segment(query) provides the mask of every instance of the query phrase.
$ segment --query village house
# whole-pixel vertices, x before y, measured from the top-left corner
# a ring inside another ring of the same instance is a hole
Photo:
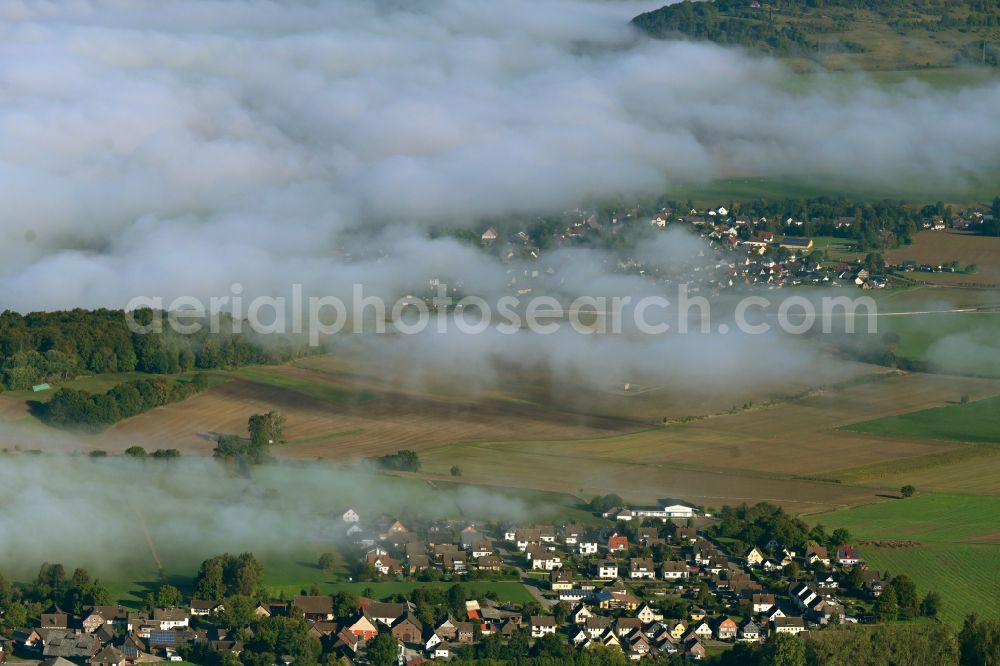
[[[777,604],[763,613],[763,618],[772,623],[775,619],[780,618],[786,617],[785,613],[781,609]]]
[[[553,590],[570,590],[573,586],[573,576],[571,572],[558,570],[550,573],[549,580],[549,587]]]
[[[408,612],[396,620],[391,627],[391,635],[405,644],[417,644],[421,643],[423,639],[424,627],[423,623],[412,612]]]
[[[467,558],[464,552],[453,551],[446,553],[442,556],[442,568],[447,572],[462,574],[467,571]]]
[[[39,629],[67,629],[69,624],[69,615],[56,608],[51,612],[40,614],[40,618]]]
[[[762,633],[758,625],[751,620],[747,619],[739,629],[737,635],[738,639],[742,641],[755,642],[760,641],[762,637]]]
[[[618,578],[619,574],[619,567],[618,563],[612,560],[605,560],[607,561],[598,562],[593,565],[595,575],[598,579],[605,580],[613,580]]]
[[[775,634],[797,634],[805,631],[806,627],[803,618],[799,617],[778,617],[773,620],[772,625]]]
[[[818,572],[813,576],[813,581],[818,589],[830,591],[838,589],[838,582],[836,574],[829,572]]]
[[[107,645],[86,662],[91,666],[124,666],[126,659],[124,653],[111,645]]]
[[[201,617],[213,615],[223,610],[222,604],[216,601],[197,599],[192,599],[190,606],[190,615]]]
[[[597,554],[599,549],[599,540],[595,535],[589,534],[578,539],[577,548],[578,553],[585,556]]]
[[[389,556],[387,551],[381,548],[377,548],[370,551],[366,554],[366,560],[368,564],[381,574],[386,575],[394,575],[402,573],[402,567],[399,561]]]
[[[378,633],[378,628],[374,621],[363,612],[360,612],[350,621],[346,625],[346,630],[359,639],[364,640],[372,640]]]
[[[326,595],[316,596],[302,595],[293,598],[292,607],[296,609],[301,610],[307,620],[316,621],[330,621],[334,619],[333,604],[332,598]]]
[[[472,622],[459,622],[456,626],[456,637],[459,644],[463,645],[473,643],[475,631]]]
[[[663,615],[653,610],[648,604],[644,604],[639,610],[636,615],[637,619],[639,619],[642,624],[647,625],[656,622],[662,622],[663,618]]]
[[[96,655],[102,646],[102,642],[96,635],[65,629],[50,629],[43,630],[45,637],[42,652],[43,657],[60,657],[72,661],[85,661]]]
[[[664,561],[660,567],[660,576],[665,580],[679,580],[688,578],[690,574],[689,568],[686,562],[678,561]]]
[[[638,609],[639,603],[638,599],[632,595],[624,591],[610,590],[603,590],[594,595],[599,607],[606,610],[621,610],[634,611]]]
[[[495,549],[492,541],[488,539],[482,539],[477,541],[468,547],[469,556],[473,558],[478,558],[492,555],[495,551]]]
[[[688,642],[685,646],[685,650],[689,658],[696,660],[704,659],[707,654],[707,652],[704,646],[698,639]]]
[[[28,650],[35,650],[42,648],[42,640],[40,635],[36,629],[32,628],[16,628],[11,634],[11,640],[14,645],[22,647]]]
[[[532,545],[540,545],[542,542],[540,530],[536,529],[518,529],[515,533],[514,541],[518,550],[525,551]]]
[[[656,575],[655,563],[651,559],[643,558],[633,558],[629,564],[629,577],[632,579],[654,579]]]
[[[546,635],[555,635],[557,628],[555,618],[551,616],[531,616],[529,620],[529,625],[531,636],[535,638],[540,638]]]
[[[769,610],[777,602],[774,594],[752,594],[751,601],[752,609],[754,613],[763,613]]]
[[[716,636],[718,640],[735,640],[738,628],[737,624],[730,617],[723,617],[717,624],[715,630]]]
[[[375,621],[391,627],[397,619],[406,613],[416,611],[411,603],[392,603],[378,602],[364,597],[360,597],[360,604],[363,610],[371,619]]]
[[[587,619],[594,616],[585,604],[581,604],[571,613],[571,619],[574,624],[584,624]]]
[[[612,622],[611,618],[604,616],[593,616],[588,618],[584,622],[584,628],[591,640],[596,640],[609,631]]]
[[[500,571],[502,567],[502,560],[498,556],[492,555],[488,555],[477,558],[477,568],[481,571]]]
[[[823,546],[811,545],[806,548],[806,562],[810,565],[816,565],[817,563],[821,563],[825,566],[830,566],[831,563],[827,549]]]
[[[878,571],[866,571],[862,573],[863,579],[863,591],[866,597],[870,599],[876,599],[880,597],[884,589],[886,582],[882,578]]]
[[[713,631],[708,622],[703,620],[703,621],[696,623],[694,627],[689,630],[688,635],[692,634],[702,640],[712,639]]]
[[[189,614],[185,609],[173,608],[154,608],[152,621],[158,625],[159,631],[164,631],[182,627],[188,627],[190,618]]]
[[[799,583],[792,583],[789,587],[789,595],[794,604],[801,610],[807,612],[817,610],[820,603],[822,603],[822,598],[818,593],[805,583],[797,582]]]
[[[562,543],[566,546],[571,547],[576,546],[582,533],[580,529],[572,525],[562,526],[560,531],[562,539]]]
[[[637,531],[637,535],[640,545],[649,547],[664,542],[660,535],[659,529],[652,527],[648,527],[644,528],[640,527]]]
[[[668,630],[671,637],[675,640],[679,640],[687,633],[688,625],[684,620],[671,620],[668,625]]]
[[[627,536],[619,535],[615,533],[608,538],[608,548],[610,552],[620,552],[627,551],[629,547]]]
[[[536,570],[551,571],[562,567],[562,561],[560,556],[545,549],[540,547],[531,547],[526,552],[527,558],[531,564],[531,569]]]
[[[836,562],[842,566],[851,566],[859,564],[862,560],[857,548],[853,546],[838,546],[836,553]]]

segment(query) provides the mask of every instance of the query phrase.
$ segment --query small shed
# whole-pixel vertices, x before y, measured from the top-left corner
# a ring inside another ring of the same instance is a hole
[[[47,383],[41,383],[32,387],[32,391],[38,393],[36,392],[41,392],[50,390],[51,386]]]

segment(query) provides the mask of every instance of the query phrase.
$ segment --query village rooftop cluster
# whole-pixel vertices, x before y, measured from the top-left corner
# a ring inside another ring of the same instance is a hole
[[[658,653],[704,658],[707,648],[728,646],[738,641],[763,642],[772,636],[820,630],[825,625],[871,620],[851,609],[862,607],[845,600],[845,575],[860,576],[864,587],[851,593],[876,600],[887,582],[876,572],[868,571],[856,546],[842,545],[832,552],[818,545],[796,553],[776,541],[735,554],[704,530],[714,519],[687,502],[667,498],[649,507],[611,507],[598,513],[613,526],[589,529],[571,524],[560,526],[434,522],[412,530],[397,519],[381,516],[369,523],[351,508],[336,519],[356,576],[368,581],[464,582],[508,580],[522,582],[535,601],[517,604],[490,593],[464,601],[464,607],[439,609],[434,621],[420,618],[412,600],[381,601],[362,595],[351,608],[337,610],[335,595],[302,594],[290,599],[258,603],[256,616],[303,616],[325,652],[349,662],[364,659],[367,645],[382,633],[392,636],[400,664],[449,659],[488,637],[534,641],[559,639],[574,649],[585,650],[598,646],[619,650],[634,661]],[[224,609],[224,599],[194,599],[185,606],[136,611],[119,606],[89,606],[78,618],[55,606],[35,619],[35,626],[18,628],[0,642],[3,651],[38,656],[42,666],[122,666],[155,661],[179,661],[198,643],[215,652],[239,655],[244,644],[213,621]],[[288,666],[295,658],[281,659]]]

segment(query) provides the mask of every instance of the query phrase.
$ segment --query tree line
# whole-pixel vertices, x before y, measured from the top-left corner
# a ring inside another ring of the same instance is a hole
[[[271,411],[264,414],[256,414],[251,416],[248,421],[249,439],[230,434],[220,435],[217,439],[217,445],[213,452],[214,457],[230,462],[235,463],[244,468],[253,465],[260,465],[270,460],[269,449],[271,445],[283,443],[285,439],[284,434],[285,417],[277,412]]]
[[[129,418],[166,404],[181,401],[208,388],[209,381],[206,375],[200,373],[188,380],[169,381],[163,377],[154,377],[124,382],[101,394],[91,394],[82,390],[66,388],[59,389],[47,403],[32,403],[33,413],[46,424],[60,428],[96,432],[121,420]]]
[[[401,450],[396,453],[385,455],[374,459],[376,463],[382,468],[388,470],[416,472],[420,470],[421,465],[417,452],[410,450]]]
[[[79,615],[86,605],[106,605],[112,602],[108,589],[83,568],[77,568],[69,575],[62,564],[45,562],[41,565],[38,573],[33,581],[25,585],[13,583],[0,573],[0,624],[6,632],[20,627],[29,626],[34,618],[53,607],[58,607],[65,611]]]
[[[168,313],[143,309],[132,314],[140,326],[152,325],[160,331],[142,334],[131,331],[124,310],[91,310],[76,309],[70,311],[32,313],[24,315],[10,311],[0,312],[0,388],[11,390],[26,390],[39,383],[63,381],[84,374],[139,372],[154,374],[171,374],[199,369],[233,368],[251,364],[270,364],[286,362],[306,351],[285,338],[269,337],[266,345],[263,337],[251,332],[233,333],[233,321],[224,317],[217,334],[208,327],[190,335],[174,332],[167,321]]]

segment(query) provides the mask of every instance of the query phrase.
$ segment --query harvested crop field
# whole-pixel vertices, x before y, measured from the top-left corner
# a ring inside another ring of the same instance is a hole
[[[908,468],[902,463],[899,468],[893,464],[884,465],[879,475],[865,479],[861,483],[875,487],[897,489],[903,485],[910,484],[924,490],[996,496],[1000,494],[1000,447],[986,446],[975,446],[977,456],[956,456],[954,460],[942,460],[938,464],[923,466],[916,469]]]
[[[1000,382],[976,379],[962,379],[912,374],[881,374],[863,382],[817,392],[769,406],[722,414],[692,422],[648,429],[641,432],[597,439],[498,443],[507,453],[522,452],[576,460],[613,461],[698,469],[749,471],[768,475],[815,476],[839,469],[927,455],[947,450],[952,445],[918,439],[887,438],[861,433],[845,433],[834,429],[863,414],[894,414],[942,404],[944,395],[959,388],[981,396],[1000,391]],[[829,454],[835,447],[837,455]]]
[[[970,264],[976,264],[979,270],[974,274],[950,273],[923,273],[915,272],[908,275],[923,282],[934,284],[971,286],[978,287],[1000,287],[1000,238],[988,237],[960,230],[939,231],[925,231],[915,235],[912,245],[889,252],[886,256],[887,262],[894,264],[909,261],[935,266],[957,261],[964,267]]]
[[[672,384],[669,379],[653,373],[607,377],[595,381],[592,377],[575,376],[555,377],[545,368],[502,365],[491,367],[486,377],[453,365],[432,366],[407,357],[367,358],[363,364],[350,361],[350,354],[318,356],[300,360],[287,371],[309,376],[315,381],[327,381],[354,386],[363,390],[392,391],[420,397],[431,397],[464,402],[476,399],[492,399],[532,404],[588,416],[598,415],[648,424],[659,424],[665,419],[678,419],[715,413],[752,401],[779,399],[805,391],[814,385],[814,378],[808,376],[784,378],[770,382],[720,384],[716,382],[701,386],[695,383]],[[873,372],[871,366],[847,361],[837,363],[836,373],[845,380]]]
[[[7,421],[19,419],[29,415],[28,407],[25,401],[12,396],[0,395],[0,420]]]
[[[710,507],[747,502],[770,501],[795,512],[816,512],[876,501],[878,490],[762,475],[694,469],[668,464],[640,464],[609,460],[580,459],[561,453],[512,449],[509,443],[496,444],[459,444],[429,450],[420,455],[428,477],[446,475],[453,464],[461,467],[464,480],[480,484],[543,489],[574,494],[583,497],[617,492],[633,502],[650,503],[661,497],[680,497]]]
[[[542,488],[587,495],[629,491],[633,501],[650,501],[663,496],[684,497],[708,506],[742,502],[771,501],[797,512],[815,512],[878,500],[880,482],[867,487],[835,483],[837,470],[891,467],[912,460],[934,459],[962,449],[962,444],[914,438],[892,438],[835,430],[840,426],[870,414],[892,415],[942,405],[954,390],[985,397],[1000,390],[1000,381],[915,374],[886,373],[807,394],[791,400],[629,434],[589,439],[456,444],[423,452],[424,471],[445,476],[453,463],[462,467],[464,478],[479,482]]]
[[[535,406],[498,400],[459,403],[455,401],[390,392],[364,395],[365,400],[351,400],[350,389],[315,385],[315,391],[336,389],[348,398],[337,400],[320,397],[292,387],[237,378],[183,403],[166,406],[118,424],[108,431],[108,437],[120,443],[144,441],[147,448],[169,447],[208,455],[214,446],[214,436],[220,433],[245,434],[249,415],[277,409],[287,417],[287,444],[272,451],[279,456],[302,457],[355,458],[393,452],[402,448],[420,449],[461,440],[494,440],[500,438],[575,438],[625,432],[636,427],[628,422],[588,417]],[[296,369],[270,368],[260,371],[280,377]]]

